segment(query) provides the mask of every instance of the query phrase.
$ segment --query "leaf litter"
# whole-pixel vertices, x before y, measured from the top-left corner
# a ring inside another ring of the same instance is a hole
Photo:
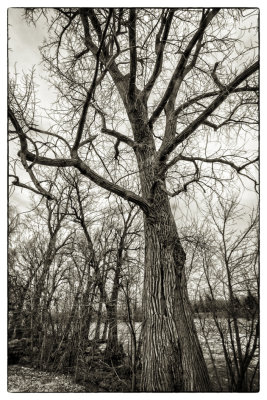
[[[8,392],[27,393],[39,393],[43,392],[58,393],[72,393],[87,392],[84,386],[74,383],[71,377],[67,375],[59,374],[37,370],[32,368],[18,365],[13,365],[8,367]]]

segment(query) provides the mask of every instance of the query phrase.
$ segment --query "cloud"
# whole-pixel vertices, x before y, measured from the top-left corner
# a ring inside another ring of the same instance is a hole
[[[10,197],[9,201],[10,203],[10,205],[13,205],[17,208],[19,212],[22,212],[30,210],[31,206],[30,194],[29,193],[27,190],[23,190],[19,188],[16,187],[13,193]]]

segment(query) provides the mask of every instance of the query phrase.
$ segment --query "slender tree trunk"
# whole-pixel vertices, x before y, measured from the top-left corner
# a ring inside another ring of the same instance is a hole
[[[23,310],[26,296],[33,278],[31,275],[23,289],[23,291],[15,309],[13,315],[10,319],[10,326],[8,330],[8,337],[11,339],[15,339],[23,333],[24,338],[27,333],[27,331],[23,332],[22,324],[24,316],[23,315]]]
[[[107,340],[108,328],[108,319],[106,318],[103,324],[103,331],[101,336],[101,340],[105,341]]]
[[[125,300],[127,309],[128,321],[128,326],[130,330],[131,338],[131,351],[130,349],[131,361],[132,377],[131,386],[131,390],[133,393],[136,389],[136,383],[137,361],[137,342],[136,333],[134,325],[134,319],[132,314],[130,297],[128,281],[126,283]]]
[[[102,293],[100,293],[100,297],[99,302],[96,319],[96,323],[94,339],[95,340],[97,341],[100,340],[100,335],[101,325],[103,322],[103,310],[102,312],[103,306],[104,298]]]
[[[117,312],[117,308],[119,289],[119,282],[120,266],[117,265],[114,278],[112,291],[110,299],[106,305],[107,312],[108,328],[108,335],[106,351],[107,355],[117,355],[119,350],[118,347],[118,331]]]
[[[128,227],[128,223],[130,219],[130,213],[128,219],[126,223],[118,245],[116,265],[115,273],[113,281],[113,285],[110,300],[106,305],[107,311],[107,316],[109,327],[107,345],[106,350],[107,354],[118,356],[121,352],[119,348],[118,337],[118,325],[117,308],[118,300],[120,285],[120,276],[122,268],[123,260],[123,253],[126,235]]]
[[[33,337],[37,345],[40,345],[40,337],[39,332],[41,325],[41,300],[44,293],[46,289],[46,280],[55,257],[56,251],[55,247],[56,247],[57,234],[60,227],[57,227],[53,234],[50,237],[43,264],[43,268],[39,277],[37,277],[36,287],[34,292],[32,312],[33,326]],[[37,341],[38,336],[39,340]]]
[[[87,347],[88,343],[88,339],[93,313],[93,303],[95,295],[97,284],[97,282],[93,282],[91,278],[90,277],[90,268],[87,273],[88,274],[87,281],[87,285],[82,297],[81,310],[81,333],[82,343],[83,347]]]
[[[108,334],[106,352],[109,355],[116,354],[118,349],[118,339],[117,318],[117,304],[111,304],[107,305],[107,310],[108,330]]]

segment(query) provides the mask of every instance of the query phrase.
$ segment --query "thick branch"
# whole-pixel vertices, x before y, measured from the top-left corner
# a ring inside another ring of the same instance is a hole
[[[212,77],[214,82],[219,89],[223,90],[224,88],[224,86],[220,81],[216,73],[217,68],[219,64],[219,62],[216,62],[214,66],[213,70],[211,74]]]
[[[53,159],[46,157],[37,156],[27,150],[24,155],[28,161],[33,161],[37,164],[49,166],[60,167],[74,167],[78,169],[81,173],[87,177],[96,184],[101,187],[113,193],[118,195],[128,201],[130,201],[140,206],[141,209],[146,213],[148,213],[150,207],[148,202],[144,199],[133,192],[111,182],[99,175],[95,172],[87,165],[83,161],[79,159]]]
[[[101,132],[113,137],[115,137],[118,141],[123,142],[129,146],[133,148],[137,146],[137,143],[133,140],[127,136],[115,130],[106,128],[106,124],[105,113],[97,107],[94,104],[93,107],[100,116],[102,121],[102,127]]]
[[[180,154],[176,157],[173,158],[166,166],[165,171],[175,164],[179,161],[181,161],[181,160],[190,162],[201,161],[207,163],[218,163],[227,165],[236,170],[238,173],[245,168],[251,164],[252,164],[259,160],[259,157],[257,157],[253,160],[249,161],[246,163],[240,166],[238,166],[234,163],[230,161],[220,158],[214,158],[194,157],[190,157],[184,156]]]
[[[157,107],[154,111],[149,122],[151,126],[160,115],[177,85],[178,81],[182,80],[183,78],[187,62],[192,50],[200,38],[202,37],[203,33],[210,22],[215,16],[219,11],[219,9],[215,9],[208,13],[208,15],[204,17],[206,18],[202,18],[200,25],[198,29],[188,44],[185,50],[181,56],[176,68],[174,72],[167,88],[160,102]]]
[[[87,139],[83,141],[79,144],[79,148],[80,148],[89,143],[92,143],[97,137],[97,135],[92,135],[94,136],[91,136]]]
[[[156,80],[160,74],[162,70],[163,58],[164,50],[169,33],[171,25],[175,10],[171,10],[166,19],[163,15],[159,32],[156,36],[156,40],[155,47],[157,56],[152,74],[147,83],[145,87],[143,93],[147,99],[154,85]],[[164,31],[161,39],[161,35],[163,28],[164,25]]]
[[[86,99],[84,103],[82,113],[80,119],[76,137],[75,140],[72,150],[72,157],[76,158],[77,156],[77,152],[79,147],[83,132],[86,120],[86,118],[90,102],[94,93],[96,86],[97,77],[99,66],[101,50],[104,43],[105,38],[106,34],[112,14],[112,10],[110,10],[109,13],[101,40],[99,47],[96,53],[96,63],[93,80],[91,84],[90,88],[87,94]],[[88,27],[88,31],[89,33],[89,29]]]
[[[230,94],[234,92],[237,86],[239,85],[251,75],[257,71],[259,67],[259,62],[257,61],[252,65],[240,74],[228,85],[220,93],[198,118],[197,118],[186,128],[173,140],[166,144],[162,145],[160,149],[158,154],[159,160],[165,159],[166,156],[172,152],[175,148],[192,134],[200,125],[204,123],[206,119],[211,115],[213,111],[219,107]]]
[[[89,24],[87,16],[87,10],[82,8],[81,10],[80,8],[80,17],[83,25],[84,33],[84,40],[87,50],[89,50],[95,55],[97,54],[98,48],[93,42],[90,32]],[[77,57],[76,58],[80,57],[81,56],[81,52]],[[83,50],[82,53],[86,53],[87,51]]]
[[[100,116],[102,121],[102,127],[101,132],[102,132],[108,135],[116,138],[119,142],[123,142],[129,146],[133,148],[135,148],[138,144],[133,140],[127,136],[115,130],[106,128],[106,124],[105,113],[97,107],[94,104],[93,107]]]
[[[114,183],[110,182],[96,173],[88,166],[81,160],[76,160],[75,166],[82,174],[88,177],[88,178],[99,186],[113,193],[118,195],[126,200],[130,201],[140,206],[145,213],[148,213],[150,207],[146,200],[129,190],[123,188]]]
[[[218,96],[221,92],[221,89],[220,91],[216,90],[218,91],[213,91],[201,94],[201,95],[196,96],[193,98],[184,103],[177,108],[174,113],[174,117],[176,117],[183,111],[187,108],[196,103],[207,98],[212,97]],[[245,86],[245,87],[237,88],[231,92],[234,93],[239,93],[243,92],[254,91],[254,92],[259,90],[259,87],[249,86]]]
[[[28,150],[24,152],[26,159],[26,160],[34,162],[37,164],[41,165],[57,167],[74,167],[75,165],[76,160],[74,159],[68,158],[70,159],[64,158],[59,158],[53,159],[48,157],[38,156]],[[18,154],[20,156],[22,152],[22,150],[20,150]]]
[[[10,107],[8,105],[8,116],[12,123],[19,137],[21,148],[22,152],[23,151],[27,150],[28,146],[27,145],[27,141],[26,136],[23,131],[18,121]]]
[[[129,26],[129,37],[130,59],[130,75],[129,80],[128,97],[130,101],[134,101],[135,97],[136,85],[136,79],[137,63],[136,42],[136,11],[133,7],[129,11],[129,18],[128,22]]]
[[[96,16],[93,8],[88,8],[87,11],[87,13],[94,28],[96,32],[98,37],[99,43],[101,43],[102,37],[102,32],[101,27],[99,21]]]
[[[27,137],[23,131],[18,121],[10,107],[8,107],[8,115],[14,127],[15,128],[20,140],[21,150],[18,155],[20,156],[22,165],[28,173],[33,183],[37,190],[36,193],[42,194],[49,199],[53,198],[51,194],[42,187],[39,182],[35,176],[33,172],[32,167],[28,166],[25,155],[28,151]],[[19,183],[19,180],[15,180],[17,186],[21,186],[24,184]],[[32,161],[35,162],[35,158],[33,158]],[[35,146],[35,147],[37,151],[37,147]]]
[[[20,187],[31,191],[35,193],[36,194],[46,197],[48,200],[52,200],[53,198],[53,197],[50,193],[42,191],[42,192],[38,190],[33,188],[34,187],[29,186],[26,184],[22,183],[19,181],[19,177],[14,175],[10,175],[8,176],[13,177],[16,179],[11,183],[15,186]]]
[[[108,135],[112,136],[125,143],[131,147],[132,147],[133,149],[136,144],[133,140],[129,138],[125,135],[118,132],[119,131],[111,130],[106,128],[102,128],[101,131],[102,132]]]
[[[109,59],[107,59],[106,54],[100,53],[99,58],[101,62],[106,67],[105,69],[109,71],[112,77],[114,82],[117,87],[122,99],[125,100],[125,93],[127,93],[127,80],[125,76],[120,71],[115,63],[115,58],[119,55],[120,49],[119,44],[115,38],[115,42],[117,46],[117,53]],[[94,43],[91,36],[89,26],[87,15],[87,9],[80,9],[80,15],[83,26],[86,49],[75,57],[78,58],[85,54],[90,50],[96,58],[96,56],[98,51],[98,47]],[[107,72],[104,70],[103,74]],[[109,11],[112,13],[112,10]]]

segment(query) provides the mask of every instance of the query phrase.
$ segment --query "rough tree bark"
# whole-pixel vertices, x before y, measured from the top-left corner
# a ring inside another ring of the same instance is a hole
[[[161,193],[162,199],[155,208],[155,219],[151,216],[145,219],[145,236],[146,240],[145,257],[144,298],[143,300],[144,318],[143,355],[142,389],[149,391],[205,391],[211,389],[208,373],[198,339],[189,303],[184,272],[185,254],[181,245],[174,220],[166,196]]]
[[[145,264],[143,309],[144,313],[142,376],[141,388],[145,391],[207,391],[212,389],[205,362],[199,342],[188,298],[184,269],[186,256],[181,244],[166,191],[164,171],[165,160],[159,161],[155,147],[152,130],[148,125],[148,116],[145,103],[136,100],[135,105],[139,107],[131,110],[129,116],[136,142],[142,138],[142,145],[136,147],[136,155],[139,165],[142,196],[151,203],[150,211],[144,215],[145,257]]]

